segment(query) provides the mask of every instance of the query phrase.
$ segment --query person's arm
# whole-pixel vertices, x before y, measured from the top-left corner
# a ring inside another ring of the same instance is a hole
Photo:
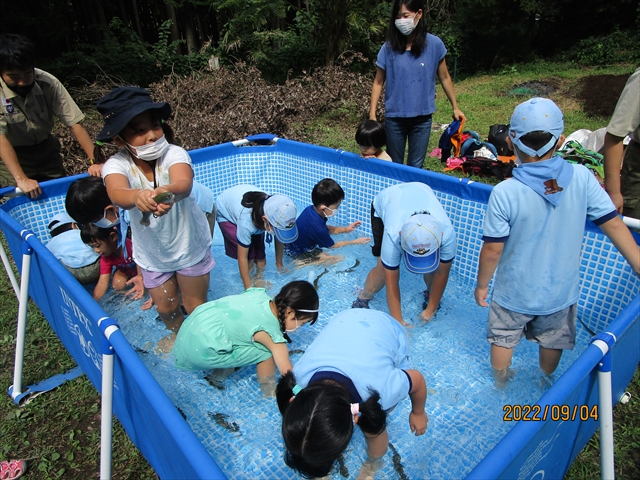
[[[263,345],[271,351],[275,363],[281,375],[285,374],[289,371],[293,369],[289,356],[289,351],[286,343],[275,343],[269,334],[264,331],[258,331],[253,335],[253,340]]]
[[[284,269],[283,258],[284,248],[284,244],[281,242],[274,236],[275,246],[275,263],[278,270],[280,271]]]
[[[463,112],[459,109],[454,91],[452,80],[448,71],[445,58],[444,58],[438,63],[437,72],[437,76],[452,107],[454,119],[458,120],[462,119],[466,120],[466,117]]]
[[[386,427],[380,434],[376,435],[368,434],[370,433],[363,432],[365,439],[367,451],[368,456],[373,459],[377,459],[382,457],[386,452],[388,447],[389,439]]]
[[[440,262],[440,263],[437,269],[434,273],[432,283],[430,287],[430,296],[428,306],[420,315],[424,322],[431,319],[435,313],[440,303],[447,285],[452,263],[453,262]]]
[[[106,293],[108,291],[110,279],[111,279],[111,273],[99,275],[99,279],[94,289],[93,294],[93,299],[98,302]]]
[[[620,188],[620,174],[624,153],[623,138],[611,134],[606,131],[604,141],[604,158],[605,188],[615,206],[618,213],[622,213],[623,209],[623,199]]]
[[[338,234],[349,233],[353,232],[356,228],[360,226],[362,223],[361,221],[355,221],[348,225],[343,227],[339,227],[335,226],[327,225],[327,228],[330,234]]]
[[[358,238],[353,240],[349,240],[341,241],[334,243],[331,248],[339,248],[352,244],[365,244],[370,242],[370,237],[360,237]]]
[[[382,91],[386,78],[386,71],[379,67],[377,67],[376,74],[373,84],[371,94],[371,101],[370,108],[369,119],[377,121],[376,111],[377,107]]]
[[[38,182],[26,176],[20,164],[14,148],[4,134],[0,134],[0,157],[16,182],[16,186],[27,196],[32,199],[37,198],[42,192]]]
[[[404,326],[409,325],[403,320],[401,306],[401,299],[399,283],[400,273],[400,268],[392,270],[384,268],[385,281],[387,300],[390,315]]]
[[[485,242],[482,247],[480,254],[479,263],[477,283],[474,295],[477,305],[485,307],[489,305],[486,301],[488,294],[488,286],[500,260],[504,247],[504,242]]]
[[[600,225],[599,226],[630,265],[635,273],[640,276],[640,248],[636,243],[628,228],[620,218],[616,216],[610,220]]]
[[[73,134],[87,155],[88,159],[93,160],[94,158],[94,145],[92,140],[88,133],[81,123],[76,123],[70,127]]]
[[[411,379],[412,384],[412,388],[409,394],[412,406],[412,409],[409,417],[410,429],[416,436],[423,435],[426,431],[428,419],[425,409],[427,394],[426,382],[422,374],[417,370],[405,370]]]
[[[248,259],[248,255],[249,249],[242,245],[238,244],[237,249],[237,256],[239,272],[245,289],[251,288],[252,285],[249,270]]]

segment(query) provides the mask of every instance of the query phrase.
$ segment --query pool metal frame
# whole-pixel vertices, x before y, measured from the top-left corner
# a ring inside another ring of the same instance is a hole
[[[21,271],[21,286],[17,284],[4,249],[0,249],[4,265],[19,301],[14,383],[8,390],[15,402],[25,399],[21,377],[28,297],[33,299],[65,346],[102,396],[101,479],[111,477],[111,409],[116,414],[130,437],[161,478],[225,478],[224,474],[200,442],[126,340],[114,319],[110,318],[52,255],[40,239],[47,241],[46,219],[64,207],[64,196],[70,184],[79,176],[42,183],[43,195],[34,201],[17,195],[0,207],[0,224],[16,264]],[[544,421],[519,421],[468,475],[470,479],[495,478],[543,478],[546,472],[565,472],[599,425],[601,429],[602,478],[613,478],[613,442],[611,408],[623,394],[640,360],[640,281],[596,226],[586,221],[581,270],[581,296],[582,318],[592,330],[600,332],[587,349],[537,402],[541,408],[568,405],[572,411],[583,405],[599,405],[599,421],[565,421],[548,418]],[[236,183],[253,183],[273,192],[288,194],[299,204],[306,204],[308,193],[296,190],[296,171],[301,161],[306,161],[305,172],[320,178],[332,177],[342,184],[355,176],[364,181],[370,192],[349,202],[344,209],[353,217],[371,202],[371,193],[396,182],[420,181],[432,186],[458,230],[460,244],[468,258],[454,263],[454,269],[469,282],[475,281],[483,213],[492,187],[463,179],[376,160],[364,161],[353,153],[281,139],[269,134],[264,134],[190,152],[198,179],[217,192]],[[0,189],[0,195],[13,196],[15,189]],[[470,234],[462,221],[472,225]],[[370,225],[364,222],[362,228],[370,231]],[[552,448],[562,443],[563,449]]]

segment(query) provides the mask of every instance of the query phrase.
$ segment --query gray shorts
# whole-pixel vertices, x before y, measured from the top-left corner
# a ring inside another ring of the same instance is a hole
[[[577,310],[578,305],[574,304],[560,311],[547,315],[532,315],[517,313],[504,308],[491,301],[487,331],[487,340],[492,344],[507,348],[514,348],[523,336],[547,349],[572,350],[575,345]]]

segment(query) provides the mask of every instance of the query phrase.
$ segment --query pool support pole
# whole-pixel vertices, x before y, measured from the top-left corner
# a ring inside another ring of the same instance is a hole
[[[9,388],[9,393],[14,401],[22,394],[22,376],[23,370],[27,312],[30,270],[31,261],[33,250],[29,245],[27,241],[28,237],[35,235],[30,231],[26,230],[21,233],[24,241],[22,244],[22,263],[20,293],[18,303],[19,305],[17,323],[16,344],[14,368],[14,378],[13,385]]]
[[[601,469],[601,480],[611,480],[615,479],[614,460],[613,413],[612,389],[611,370],[611,349],[616,341],[616,336],[609,332],[604,332],[595,336],[592,343],[600,348],[603,353],[603,357],[598,364],[597,370],[599,405],[600,445]]]
[[[100,461],[100,480],[110,480],[112,475],[112,452],[113,398],[114,368],[114,350],[108,339],[114,331],[118,330],[118,326],[114,320],[108,317],[103,317],[98,322],[98,326],[103,330],[102,351],[101,416],[101,438]]]
[[[20,290],[10,262],[5,250],[4,246],[0,242],[0,256],[2,260],[5,270],[8,276],[17,298],[21,297],[20,296]]]

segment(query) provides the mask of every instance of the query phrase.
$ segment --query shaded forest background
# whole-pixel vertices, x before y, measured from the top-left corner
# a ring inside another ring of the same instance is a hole
[[[255,67],[266,81],[281,84],[292,77],[303,76],[315,68],[339,64],[356,73],[373,72],[373,64],[387,32],[391,2],[383,0],[23,0],[0,2],[1,32],[21,33],[30,37],[40,49],[40,66],[54,74],[69,86],[86,84],[105,74],[128,83],[146,86],[171,73],[185,75],[195,70],[223,68],[242,63]],[[430,31],[442,38],[448,49],[449,70],[457,76],[506,68],[510,65],[540,59],[569,61],[592,66],[637,61],[640,56],[640,2],[635,0],[436,0],[428,0],[426,9]]]

